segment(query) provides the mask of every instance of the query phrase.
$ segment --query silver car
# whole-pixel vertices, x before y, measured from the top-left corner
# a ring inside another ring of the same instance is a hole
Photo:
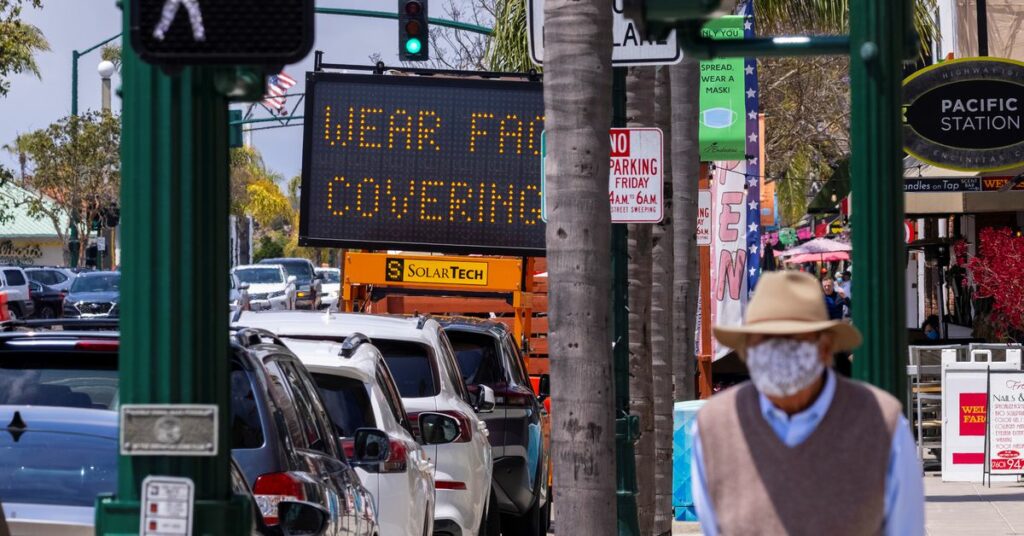
[[[274,264],[259,264],[257,265],[243,265],[235,267],[231,272],[238,280],[240,284],[248,284],[249,306],[251,310],[290,310],[295,309],[296,293],[296,276],[288,276],[283,266]]]

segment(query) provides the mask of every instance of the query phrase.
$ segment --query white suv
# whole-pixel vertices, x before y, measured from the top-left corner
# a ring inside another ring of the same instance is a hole
[[[7,292],[7,307],[12,318],[28,318],[34,311],[34,305],[29,292],[29,279],[22,268],[13,266],[0,266],[0,292]]]
[[[354,459],[354,436],[359,428],[376,428],[388,435],[388,454],[383,463],[368,465],[356,464],[355,468],[363,484],[373,495],[382,534],[429,536],[433,523],[435,497],[434,470],[424,449],[418,442],[396,386],[382,355],[363,334],[351,335],[341,343],[322,339],[320,334],[301,334],[290,331],[291,337],[283,337],[282,341],[296,354],[313,376],[347,458]],[[261,318],[268,315],[252,315],[244,322],[249,326],[272,326]],[[300,312],[295,315],[307,316],[310,327],[323,326],[316,320],[323,315],[315,312]]]
[[[341,340],[356,333],[365,334],[381,352],[393,377],[411,421],[418,423],[421,414],[441,413],[453,417],[459,425],[452,443],[425,446],[428,457],[435,467],[436,499],[433,532],[435,536],[467,536],[496,534],[500,528],[500,517],[492,488],[492,457],[486,425],[475,413],[493,411],[494,395],[490,388],[481,385],[477,401],[466,389],[452,348],[439,323],[428,317],[403,317],[342,313],[324,313],[313,315],[289,312],[244,312],[236,324],[244,326],[272,326],[272,331],[285,338]]]

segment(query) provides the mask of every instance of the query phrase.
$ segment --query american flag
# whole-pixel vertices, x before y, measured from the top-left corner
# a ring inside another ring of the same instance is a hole
[[[282,71],[279,74],[270,76],[267,82],[267,91],[263,103],[269,108],[283,114],[287,113],[285,108],[286,104],[286,94],[288,90],[296,84],[295,80]]]

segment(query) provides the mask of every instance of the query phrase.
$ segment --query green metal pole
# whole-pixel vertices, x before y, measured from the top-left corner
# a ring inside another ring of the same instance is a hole
[[[172,76],[139,60],[126,39],[123,54],[122,198],[131,201],[122,204],[124,257],[123,261],[120,366],[120,403],[217,404],[218,412],[217,456],[120,456],[116,496],[98,498],[96,535],[138,534],[141,480],[150,475],[188,477],[195,483],[193,535],[250,535],[253,514],[246,499],[232,494],[230,471],[227,280],[219,275],[228,272],[228,100],[215,87],[216,74],[212,69],[187,67]],[[128,32],[130,2],[123,2],[124,28]],[[161,289],[157,298],[152,290]]]
[[[319,14],[341,15],[370,18],[392,19],[397,20],[398,16],[397,12],[389,12],[369,10],[337,8],[317,7],[314,11]],[[434,25],[472,32],[487,35],[491,35],[494,30],[486,27],[459,21],[429,17],[428,22]]]
[[[640,536],[637,506],[637,486],[634,445],[639,436],[639,418],[630,414],[629,371],[628,279],[628,261],[627,228],[626,224],[613,224],[611,237],[612,257],[612,329],[616,419],[617,518],[619,536]],[[613,68],[613,127],[626,127],[626,80],[627,68]]]
[[[877,386],[900,398],[904,395],[906,353],[905,288],[906,255],[900,223],[904,216],[902,141],[900,128],[901,90],[901,66],[905,52],[904,43],[909,23],[910,0],[851,0],[850,14],[852,120],[851,124],[853,249],[858,278],[853,297],[853,320],[864,335],[864,344],[855,353],[853,364],[854,376]]]
[[[78,50],[72,50],[72,67],[71,82],[72,86],[71,91],[71,115],[75,116],[78,112],[78,61],[81,55]]]

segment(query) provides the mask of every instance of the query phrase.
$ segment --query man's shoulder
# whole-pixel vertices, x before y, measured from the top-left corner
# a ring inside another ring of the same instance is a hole
[[[714,394],[704,405],[699,411],[699,415],[704,414],[716,414],[725,411],[732,411],[737,403],[737,398],[741,396],[749,396],[749,391],[755,389],[749,380],[727,388]]]

